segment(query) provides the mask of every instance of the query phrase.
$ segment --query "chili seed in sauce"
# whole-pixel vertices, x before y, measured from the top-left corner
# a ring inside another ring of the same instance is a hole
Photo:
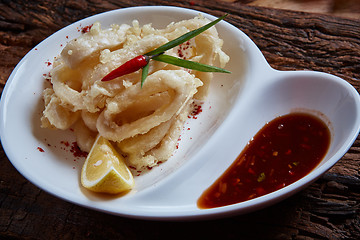
[[[295,182],[309,173],[319,164],[326,154],[330,145],[331,135],[329,129],[325,123],[317,117],[304,113],[290,113],[290,114],[278,117],[265,125],[255,136],[221,177],[202,194],[198,201],[198,207],[203,209],[224,206],[249,200],[275,191]]]

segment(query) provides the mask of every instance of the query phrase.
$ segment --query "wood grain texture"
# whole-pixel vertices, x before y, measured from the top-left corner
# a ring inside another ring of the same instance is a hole
[[[357,0],[240,0],[241,2],[245,2],[251,5],[255,6],[270,7],[280,9],[294,10],[299,11],[316,13],[320,13],[351,18],[356,19],[360,19],[360,2]]]
[[[170,239],[189,239],[215,237],[223,239],[360,239],[360,218],[359,214],[360,198],[360,138],[354,144],[338,163],[320,179],[298,194],[274,206],[246,215],[217,220],[194,222],[167,222],[145,221],[118,217],[83,208],[54,197],[36,187],[20,175],[8,160],[2,148],[0,152],[0,239]],[[226,12],[230,13],[227,20],[244,32],[256,43],[272,67],[281,70],[298,70],[307,69],[330,73],[342,77],[360,91],[360,21],[338,18],[332,16],[270,9],[244,5],[238,1],[209,1],[201,0],[168,2],[163,0],[146,1],[142,0],[113,0],[101,1],[97,0],[23,1],[8,1],[2,0],[0,4],[0,85],[1,90],[14,67],[28,51],[57,30],[75,21],[91,15],[113,9],[141,5],[174,5],[203,11],[218,16]]]

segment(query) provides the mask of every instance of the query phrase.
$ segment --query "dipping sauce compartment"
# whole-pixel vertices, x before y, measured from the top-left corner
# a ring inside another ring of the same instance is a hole
[[[217,180],[202,194],[197,203],[200,208],[210,208],[224,206],[249,200],[269,193],[280,189],[291,184],[303,177],[315,168],[325,156],[330,145],[331,136],[330,131],[325,123],[320,119],[311,114],[297,113],[291,113],[274,119],[268,123],[255,135],[233,163],[218,180]]]

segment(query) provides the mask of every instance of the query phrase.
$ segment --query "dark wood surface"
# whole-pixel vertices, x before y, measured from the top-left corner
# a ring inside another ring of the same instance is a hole
[[[227,239],[360,239],[360,217],[359,213],[360,199],[360,137],[336,165],[308,188],[290,198],[270,207],[250,214],[216,220],[192,222],[163,222],[128,219],[94,211],[61,200],[41,190],[21,176],[11,164],[1,147],[0,150],[0,239],[196,239],[216,238]],[[197,0],[189,1],[140,0],[104,1],[97,0],[65,1],[15,1],[1,0],[0,7],[0,87],[2,91],[8,77],[15,66],[27,52],[42,40],[61,28],[75,21],[91,15],[113,9],[142,5],[172,5],[195,9],[219,16],[226,12],[231,13],[227,20],[247,34],[259,47],[271,65],[278,70],[297,70],[308,69],[326,72],[342,77],[350,83],[359,91],[360,87],[360,21],[333,17],[326,15],[304,13],[247,6],[239,2]]]

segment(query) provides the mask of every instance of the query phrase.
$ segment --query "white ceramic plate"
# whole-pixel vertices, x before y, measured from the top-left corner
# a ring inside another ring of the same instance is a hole
[[[56,131],[40,128],[40,118],[43,107],[41,94],[45,83],[43,75],[48,73],[51,68],[49,64],[60,52],[67,41],[79,35],[82,28],[99,20],[105,28],[114,23],[131,23],[135,16],[142,24],[151,23],[157,28],[165,27],[169,22],[192,18],[200,13],[193,10],[171,7],[136,7],[107,12],[81,20],[57,32],[42,42],[27,54],[16,67],[7,82],[2,95],[0,120],[1,140],[7,156],[19,172],[30,181],[42,189],[56,196],[79,205],[118,215],[146,219],[195,219],[215,217],[246,213],[275,203],[302,189],[320,176],[339,160],[348,150],[359,133],[360,119],[360,105],[359,96],[355,89],[345,81],[335,76],[316,72],[280,72],[270,68],[260,51],[250,39],[237,28],[224,21],[220,22],[216,26],[224,43],[224,50],[231,56],[231,62],[225,67],[234,73],[230,74],[215,74],[209,95],[203,106],[203,112],[195,119],[190,119],[186,124],[179,143],[179,148],[170,160],[147,173],[135,178],[136,186],[134,190],[122,197],[107,197],[90,193],[79,185],[80,169],[85,159],[74,157],[69,146],[63,143],[75,141],[71,131]],[[216,180],[236,158],[247,143],[265,123],[276,117],[296,110],[309,111],[318,115],[329,123],[333,137],[330,148],[325,158],[318,167],[305,177],[295,183],[275,192],[246,202],[218,208],[202,210],[197,207],[196,203],[202,192]],[[216,18],[203,13],[203,15],[212,20]]]

